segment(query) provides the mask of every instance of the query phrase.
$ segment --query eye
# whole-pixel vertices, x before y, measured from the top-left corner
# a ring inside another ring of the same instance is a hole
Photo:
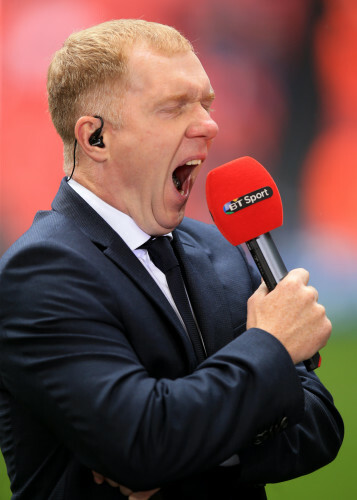
[[[207,111],[208,114],[210,114],[215,110],[212,107],[212,102],[202,102],[201,105],[205,111]]]
[[[184,107],[184,103],[176,103],[174,104],[165,106],[159,110],[160,113],[165,115],[179,115],[182,111]]]

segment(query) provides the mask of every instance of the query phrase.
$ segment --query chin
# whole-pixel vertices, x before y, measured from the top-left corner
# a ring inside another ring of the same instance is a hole
[[[168,219],[162,227],[162,234],[166,234],[173,231],[182,221],[184,217],[184,211],[183,213],[175,216],[176,217],[170,220],[170,222]]]
[[[161,211],[161,214],[157,214],[157,217],[155,217],[155,223],[156,227],[152,229],[154,229],[158,235],[161,234],[161,235],[166,234],[173,231],[182,221],[185,214],[185,210],[186,202],[179,207],[173,207],[169,210]]]

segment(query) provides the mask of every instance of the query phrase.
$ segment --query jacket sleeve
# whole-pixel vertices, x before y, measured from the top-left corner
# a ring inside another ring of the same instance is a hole
[[[333,398],[320,381],[314,372],[307,372],[304,364],[299,364],[296,369],[304,391],[304,411],[302,419],[294,425],[284,429],[279,429],[274,425],[260,433],[250,446],[241,451],[240,455],[241,461],[241,480],[256,483],[271,483],[285,481],[310,473],[332,461],[335,457],[341,445],[344,434],[344,427],[342,419],[333,403]]]
[[[0,370],[4,387],[30,409],[33,413],[84,465],[136,490],[149,489],[217,465],[235,453],[241,456],[246,478],[254,477],[253,466],[259,456],[262,479],[277,480],[276,471],[270,478],[269,459],[276,452],[283,462],[286,455],[298,457],[303,442],[307,454],[318,434],[314,456],[309,458],[312,469],[321,462],[331,460],[336,453],[341,439],[338,416],[329,397],[315,378],[300,378],[286,350],[272,335],[260,330],[249,330],[202,363],[193,374],[174,380],[151,378],[140,362],[125,334],[126,326],[118,304],[113,304],[113,285],[103,280],[98,269],[76,252],[49,244],[21,251],[8,262],[2,274]],[[284,420],[287,429],[263,448],[253,447],[251,443],[260,431]]]

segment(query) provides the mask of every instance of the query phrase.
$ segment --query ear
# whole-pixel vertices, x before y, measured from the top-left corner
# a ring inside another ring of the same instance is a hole
[[[103,145],[104,146],[100,147],[90,144],[90,139],[93,134],[101,127],[101,120],[94,116],[81,116],[77,121],[75,127],[75,136],[77,140],[78,144],[81,148],[84,154],[86,155],[94,161],[100,163],[106,161],[107,157],[107,151],[105,146],[104,133],[105,123],[101,132],[103,136]]]

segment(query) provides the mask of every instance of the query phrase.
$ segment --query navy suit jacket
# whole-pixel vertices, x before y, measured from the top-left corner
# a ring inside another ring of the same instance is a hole
[[[0,267],[1,317],[0,344],[0,445],[6,461],[14,499],[28,500],[121,499],[118,488],[94,484],[90,472],[94,470],[136,491],[161,486],[161,499],[261,498],[264,493],[261,484],[293,478],[316,469],[334,459],[342,440],[343,424],[330,395],[313,372],[308,374],[303,365],[295,367],[283,345],[267,332],[257,329],[246,330],[246,303],[261,280],[248,263],[242,249],[231,246],[213,226],[186,219],[174,232],[174,244],[182,266],[190,299],[210,356],[198,367],[192,346],[172,308],[145,268],[117,234],[63,180],[51,211],[38,212],[31,228],[3,256]],[[218,465],[236,453],[241,465],[227,468]]]

